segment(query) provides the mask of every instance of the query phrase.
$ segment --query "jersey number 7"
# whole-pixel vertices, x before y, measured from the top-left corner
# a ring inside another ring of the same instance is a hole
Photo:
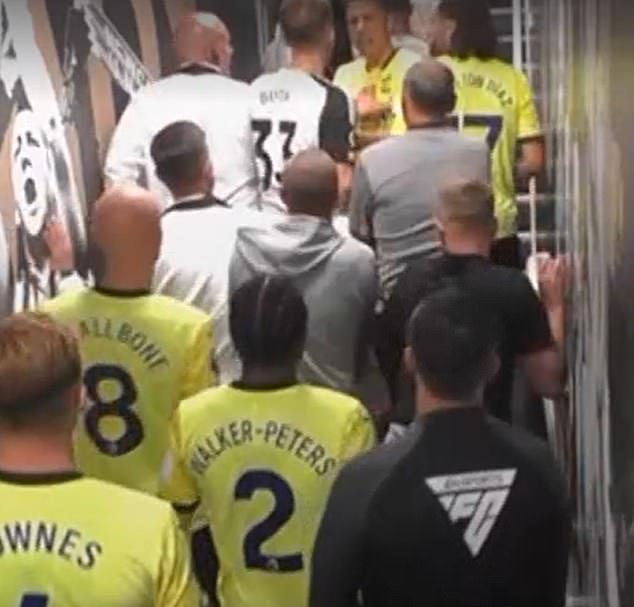
[[[495,148],[503,127],[503,116],[491,114],[463,114],[463,127],[467,128],[474,127],[482,127],[488,130],[486,140],[488,146],[491,151]],[[457,129],[460,125],[459,116],[453,116],[452,120]]]
[[[267,149],[267,141],[273,132],[273,122],[270,120],[252,120],[251,124],[253,132],[257,133],[257,138],[255,144],[255,152],[257,157],[261,162],[263,166],[262,178],[264,190],[270,190],[275,168],[271,155]],[[282,146],[282,157],[284,162],[288,161],[292,156],[291,146],[297,130],[297,123],[293,121],[280,121],[278,124],[278,132],[285,137]],[[276,167],[280,169],[275,172],[275,177],[278,183],[281,183],[281,171],[284,167]]]

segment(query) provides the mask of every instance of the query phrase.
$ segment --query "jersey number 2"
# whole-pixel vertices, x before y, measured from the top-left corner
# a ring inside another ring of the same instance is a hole
[[[47,595],[35,593],[28,593],[23,595],[19,604],[19,607],[47,607],[49,602],[49,598]]]
[[[130,452],[140,445],[144,437],[142,422],[131,407],[137,402],[138,393],[133,380],[129,373],[121,367],[114,365],[98,364],[86,369],[83,379],[87,395],[92,404],[86,412],[84,420],[86,432],[101,453],[113,457],[121,456]],[[121,436],[115,440],[111,440],[103,436],[100,430],[100,422],[105,417],[117,417],[122,421],[125,427]],[[102,399],[99,393],[99,388],[102,383],[108,381],[118,384],[119,397],[106,402]]]
[[[291,518],[295,509],[295,499],[291,488],[281,476],[269,470],[251,470],[242,475],[236,484],[234,495],[236,500],[250,500],[256,491],[263,490],[272,492],[275,502],[274,507],[268,516],[249,530],[246,535],[243,542],[243,550],[246,569],[255,569],[270,572],[294,572],[302,570],[304,566],[303,557],[301,553],[273,556],[262,553],[262,544],[268,540],[284,526]]]
[[[274,167],[272,158],[265,148],[266,141],[272,133],[273,129],[273,124],[271,120],[252,120],[252,129],[258,136],[255,145],[255,152],[257,157],[262,161],[264,170],[263,177],[264,190],[270,189],[274,171]],[[297,130],[297,123],[293,121],[279,121],[279,131],[285,138],[282,148],[282,157],[285,162],[289,160],[292,156],[291,146]],[[281,182],[281,173],[277,172],[275,176],[278,182]]]

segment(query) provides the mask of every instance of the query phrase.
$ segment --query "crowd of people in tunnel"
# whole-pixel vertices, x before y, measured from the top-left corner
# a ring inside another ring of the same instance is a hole
[[[516,183],[542,171],[545,145],[527,77],[497,56],[495,28],[484,0],[441,0],[426,25],[426,41],[411,34],[409,2],[345,0],[346,18],[355,58],[327,77],[336,36],[329,0],[283,0],[278,18],[283,53],[268,52],[265,72],[249,85],[231,78],[231,34],[216,16],[203,12],[185,16],[173,35],[179,70],[141,90],[129,103],[116,129],[103,167],[107,188],[91,208],[89,244],[91,284],[66,291],[33,311],[5,317],[0,329],[0,603],[25,607],[96,605],[266,607],[399,607],[422,604],[440,607],[562,607],[565,603],[571,517],[565,481],[547,443],[513,423],[513,380],[522,372],[535,395],[557,399],[565,393],[564,329],[567,267],[564,258],[540,256],[538,291],[527,278],[517,224]],[[64,265],[64,234],[52,247]]]

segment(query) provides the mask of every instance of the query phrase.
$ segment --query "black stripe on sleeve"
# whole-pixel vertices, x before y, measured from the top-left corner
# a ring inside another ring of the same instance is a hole
[[[318,78],[313,79],[326,89],[326,99],[319,122],[319,147],[326,152],[337,162],[348,162],[352,146],[351,141],[353,128],[350,103],[346,94],[339,88]]]

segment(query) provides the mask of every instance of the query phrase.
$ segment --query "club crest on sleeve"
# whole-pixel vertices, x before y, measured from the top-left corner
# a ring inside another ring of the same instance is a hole
[[[467,521],[463,538],[473,557],[477,557],[488,538],[506,502],[514,483],[517,469],[501,469],[426,478],[426,484],[437,497],[453,524]]]

